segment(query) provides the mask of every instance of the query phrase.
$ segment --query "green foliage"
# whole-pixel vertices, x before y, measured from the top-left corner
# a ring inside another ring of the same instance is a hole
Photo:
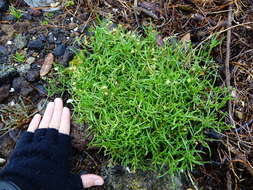
[[[18,21],[23,15],[23,11],[15,8],[16,7],[10,6],[9,11],[10,9],[10,14],[16,18]]]
[[[73,0],[69,0],[65,2],[64,7],[66,8],[71,7],[75,5],[75,2]]]
[[[25,55],[24,55],[20,53],[16,52],[14,56],[13,54],[13,60],[20,63],[24,63],[25,61]]]
[[[220,110],[227,102],[226,90],[220,88],[215,85],[217,74],[217,67],[210,57],[211,48],[216,45],[217,41],[213,40],[211,44],[205,49],[194,51],[190,45],[170,43],[170,39],[166,41],[164,47],[158,47],[156,43],[156,32],[147,30],[147,36],[143,38],[133,32],[127,32],[121,27],[109,31],[107,25],[95,28],[94,36],[84,42],[86,49],[80,52],[72,62],[68,69],[60,69],[58,81],[62,82],[63,88],[68,90],[74,100],[74,118],[81,122],[87,122],[94,136],[93,140],[89,145],[99,147],[116,162],[120,163],[126,166],[130,166],[134,169],[140,168],[145,169],[161,169],[168,168],[169,173],[192,168],[195,164],[202,164],[200,156],[201,151],[196,147],[200,144],[208,148],[207,139],[203,132],[209,128],[219,131],[223,130],[227,127],[222,120],[223,115]],[[53,93],[56,86],[51,89]]]

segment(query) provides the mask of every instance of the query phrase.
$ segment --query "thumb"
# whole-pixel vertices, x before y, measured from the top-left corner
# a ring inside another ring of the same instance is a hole
[[[81,178],[83,185],[84,188],[87,188],[95,186],[100,186],[104,184],[104,181],[102,177],[94,174],[83,174],[85,175],[81,175]]]

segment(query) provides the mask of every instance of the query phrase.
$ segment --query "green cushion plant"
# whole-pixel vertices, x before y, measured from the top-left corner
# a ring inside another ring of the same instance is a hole
[[[201,151],[197,147],[201,145],[208,148],[207,137],[203,134],[207,128],[219,131],[224,130],[228,126],[222,121],[224,116],[220,110],[226,104],[228,97],[225,90],[216,85],[218,76],[217,71],[217,66],[211,58],[210,53],[212,49],[218,43],[214,38],[206,48],[199,50],[194,50],[190,44],[176,43],[169,39],[165,40],[163,48],[156,45],[156,33],[149,28],[146,32],[147,37],[142,37],[133,32],[129,32],[120,27],[110,30],[107,24],[94,28],[94,35],[84,42],[85,48],[76,55],[69,68],[59,69],[58,76],[63,89],[67,89],[73,100],[74,115],[76,120],[88,123],[90,130],[94,136],[90,146],[100,147],[106,155],[110,156],[112,161],[136,169],[161,169],[168,168],[167,172],[173,174],[174,172],[192,168],[195,164],[202,164],[200,155]],[[51,91],[55,91],[57,87],[51,83]]]

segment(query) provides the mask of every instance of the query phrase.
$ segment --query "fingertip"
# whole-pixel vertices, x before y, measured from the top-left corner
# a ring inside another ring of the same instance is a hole
[[[27,130],[29,132],[34,132],[39,126],[39,124],[41,120],[41,115],[39,114],[35,114],[37,115],[34,115],[33,119],[31,121]]]
[[[59,131],[60,133],[68,135],[70,134],[70,112],[69,108],[65,107],[64,106],[62,113],[60,126]]]
[[[102,186],[104,183],[104,179],[100,176],[93,174],[83,174],[85,175],[81,175],[81,177],[84,189],[85,188],[87,188],[95,186]]]

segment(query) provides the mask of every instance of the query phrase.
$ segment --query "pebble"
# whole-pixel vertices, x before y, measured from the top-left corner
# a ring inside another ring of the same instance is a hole
[[[7,0],[0,0],[0,12],[4,12],[7,11],[9,6]]]
[[[3,17],[2,20],[6,21],[15,22],[17,20],[16,17],[15,17],[11,15],[7,15]],[[0,0],[0,1],[1,1],[2,0]]]
[[[29,49],[38,50],[42,50],[44,48],[44,44],[42,40],[38,39],[36,40],[31,41],[28,43],[28,47]]]
[[[44,86],[42,85],[36,85],[35,88],[40,94],[40,95],[44,96],[42,95],[47,95],[48,94]]]
[[[0,166],[3,166],[6,162],[6,161],[4,158],[0,158]]]
[[[44,42],[46,42],[46,38],[45,35],[41,34],[38,36],[38,39]]]
[[[55,38],[53,34],[51,33],[49,33],[48,36],[48,42],[50,43],[54,43],[55,42],[54,38]]]
[[[69,99],[65,102],[67,103],[71,103],[75,100],[72,99]]]
[[[28,57],[26,61],[27,64],[31,64],[34,63],[35,59],[34,57]]]
[[[31,66],[32,65],[26,64],[21,64],[23,65],[18,65],[17,68],[18,73],[22,76],[23,75],[24,75],[30,70]]]
[[[12,41],[7,41],[7,45],[12,45]]]
[[[61,64],[65,67],[67,67],[69,63],[73,58],[74,56],[74,52],[72,51],[70,46],[69,46],[64,53],[64,54],[61,60]]]
[[[14,78],[14,80],[12,82],[12,86],[18,93],[19,91],[21,95],[25,97],[29,95],[28,94],[32,92],[33,90],[33,89],[30,85],[24,78],[25,77],[16,77],[18,78]]]
[[[22,18],[22,19],[27,20],[32,20],[32,18],[31,14],[27,13],[23,13]]]
[[[18,74],[17,70],[12,66],[2,65],[0,65],[0,79],[1,83],[6,83],[10,82],[13,78],[17,76]]]
[[[27,43],[27,38],[26,37],[21,35],[22,34],[18,34],[14,40],[14,45],[15,45],[17,49],[24,49],[22,48],[26,47]]]
[[[0,56],[4,56],[8,54],[8,53],[7,49],[3,46],[0,45]]]
[[[1,87],[0,88],[0,102],[1,104],[3,100],[4,101],[9,95],[9,93],[10,85],[5,85]]]
[[[14,88],[10,88],[9,92],[12,92],[10,93],[15,92],[15,89]]]
[[[39,71],[35,70],[33,70],[28,72],[27,71],[26,77],[27,81],[32,82],[34,82],[38,80],[40,76],[40,75]]]
[[[28,12],[32,15],[30,16],[38,17],[42,15],[42,11],[38,9],[29,9],[29,11]]]
[[[54,56],[60,57],[60,56],[64,55],[65,49],[66,51],[66,46],[62,44],[61,44],[57,46],[53,51]]]

